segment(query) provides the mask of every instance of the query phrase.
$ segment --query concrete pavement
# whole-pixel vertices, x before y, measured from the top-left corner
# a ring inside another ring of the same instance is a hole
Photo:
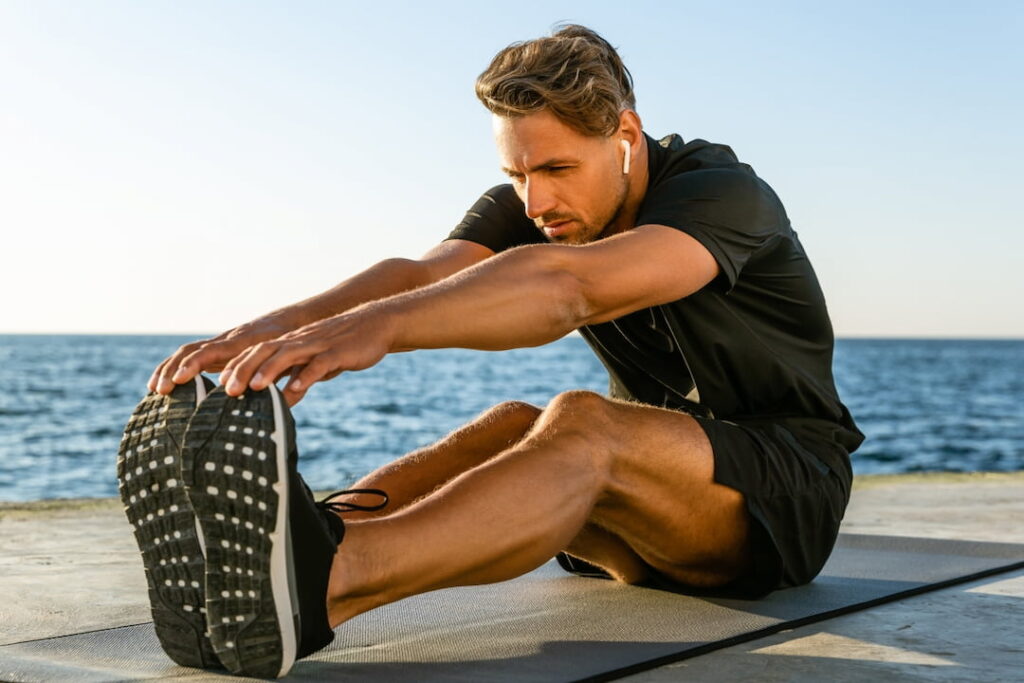
[[[657,683],[680,680],[849,681],[882,678],[887,680],[980,681],[1024,680],[1024,570],[895,602],[739,645],[632,676],[633,683]],[[118,500],[106,499],[0,504],[0,645],[142,622],[150,620],[141,560]],[[843,527],[845,532],[1024,543],[1024,474],[924,474],[858,478]]]

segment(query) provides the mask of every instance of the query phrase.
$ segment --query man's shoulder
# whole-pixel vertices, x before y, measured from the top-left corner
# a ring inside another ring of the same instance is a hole
[[[687,142],[680,135],[673,133],[656,140],[648,135],[648,148],[655,158],[668,168],[679,171],[712,167],[747,166],[742,164],[734,151],[729,145],[707,141],[701,138],[695,138]]]
[[[740,161],[730,146],[697,138],[686,142],[678,134],[671,134],[657,141],[649,137],[649,150],[651,157],[649,168],[650,176],[646,199],[655,201],[659,198],[669,198],[687,200],[723,200],[761,203],[766,200],[772,203],[778,202],[777,196],[749,165]]]
[[[466,213],[463,219],[449,235],[447,239],[462,239],[482,244],[497,253],[516,246],[542,242],[543,236],[526,215],[522,203],[511,184],[502,184],[495,186],[484,192]]]
[[[512,214],[521,212],[523,205],[512,185],[508,183],[504,183],[492,187],[482,193],[478,201],[487,204],[495,206],[498,210]]]

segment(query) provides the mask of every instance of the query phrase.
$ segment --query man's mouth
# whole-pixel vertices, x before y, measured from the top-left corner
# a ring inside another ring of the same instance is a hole
[[[544,224],[543,229],[544,232],[547,237],[551,238],[559,236],[565,233],[571,225],[573,221],[571,220],[558,220]]]

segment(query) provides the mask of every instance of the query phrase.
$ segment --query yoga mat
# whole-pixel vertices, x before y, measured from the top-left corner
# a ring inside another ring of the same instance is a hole
[[[422,595],[364,614],[338,628],[336,640],[326,649],[294,664],[289,680],[404,681],[552,681],[607,680],[833,616],[934,589],[1024,567],[1024,545],[843,534],[822,574],[811,585],[778,591],[759,601],[691,597],[564,574],[553,561],[517,580],[485,586],[450,589]],[[225,674],[177,667],[162,653],[150,623],[0,646],[0,679],[22,681],[74,680],[79,681],[143,680],[151,678],[178,678],[191,681],[242,680]]]

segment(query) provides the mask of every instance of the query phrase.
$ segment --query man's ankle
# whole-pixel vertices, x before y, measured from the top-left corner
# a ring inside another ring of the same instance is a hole
[[[335,554],[331,569],[326,598],[328,619],[332,628],[357,615],[397,600],[398,597],[389,596],[389,588],[394,583],[388,576],[387,563],[375,560],[374,553],[365,551],[365,545],[359,542],[362,532],[371,530],[361,528],[365,523],[373,526],[373,522],[347,521],[344,540]]]

